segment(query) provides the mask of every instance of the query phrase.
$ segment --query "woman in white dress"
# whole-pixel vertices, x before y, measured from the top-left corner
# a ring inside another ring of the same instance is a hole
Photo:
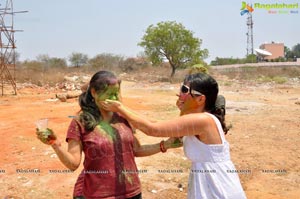
[[[124,116],[133,126],[148,135],[159,137],[183,137],[184,152],[187,157],[192,163],[189,179],[188,188],[188,199],[242,199],[246,198],[237,173],[235,167],[230,158],[229,144],[224,137],[227,130],[224,120],[223,114],[217,109],[215,104],[218,94],[218,83],[210,76],[203,73],[191,74],[181,87],[181,93],[186,93],[185,97],[181,99],[180,110],[181,108],[181,117],[167,121],[153,122],[133,112],[118,101],[107,100],[101,105],[106,109],[111,111],[118,112]]]

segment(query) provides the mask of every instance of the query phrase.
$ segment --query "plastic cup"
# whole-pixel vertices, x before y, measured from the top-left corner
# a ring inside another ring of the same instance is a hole
[[[41,131],[46,130],[48,127],[48,118],[42,118],[44,119],[40,119],[35,122],[37,123],[35,123],[37,128]]]

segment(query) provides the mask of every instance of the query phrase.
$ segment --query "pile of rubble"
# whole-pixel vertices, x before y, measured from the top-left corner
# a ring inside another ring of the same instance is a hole
[[[86,84],[90,79],[90,77],[88,76],[65,76],[63,82],[57,83],[55,87],[60,90],[65,91],[77,91],[75,90],[81,91],[81,89],[82,85]]]
[[[64,92],[56,94],[56,99],[57,97],[60,101],[65,102],[68,100],[66,99],[74,98],[78,97],[82,92],[82,87],[87,84],[87,83],[90,79],[90,77],[88,76],[65,76],[64,79],[64,81],[56,84],[56,88]]]

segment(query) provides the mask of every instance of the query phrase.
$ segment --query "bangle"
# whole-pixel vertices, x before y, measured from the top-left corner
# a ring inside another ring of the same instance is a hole
[[[165,141],[163,139],[160,143],[160,151],[163,153],[165,153],[167,150],[164,145]]]

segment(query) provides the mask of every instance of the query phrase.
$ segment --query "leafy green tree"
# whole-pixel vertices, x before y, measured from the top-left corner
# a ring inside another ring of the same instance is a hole
[[[294,53],[290,50],[291,49],[286,46],[284,46],[284,53],[285,57],[288,61],[294,57]]]
[[[286,45],[284,48],[285,58],[289,61],[296,61],[293,59],[298,58],[300,58],[300,44],[296,44],[296,45],[291,48],[293,49],[289,49]]]
[[[88,61],[88,56],[82,53],[78,53],[74,52],[69,56],[69,61],[71,62],[72,66],[79,67],[87,63]]]
[[[206,49],[201,50],[202,40],[194,37],[192,32],[186,29],[181,23],[177,23],[173,21],[168,21],[166,22],[161,22],[156,25],[151,25],[147,28],[146,32],[141,41],[138,45],[144,47],[145,53],[149,58],[154,65],[158,65],[167,60],[172,68],[171,77],[173,77],[177,68],[184,68],[203,62],[203,59],[207,58],[208,54],[208,50]]]
[[[294,46],[293,45],[292,51],[295,57],[296,56],[298,58],[300,58],[300,44],[299,43],[297,44]]]

